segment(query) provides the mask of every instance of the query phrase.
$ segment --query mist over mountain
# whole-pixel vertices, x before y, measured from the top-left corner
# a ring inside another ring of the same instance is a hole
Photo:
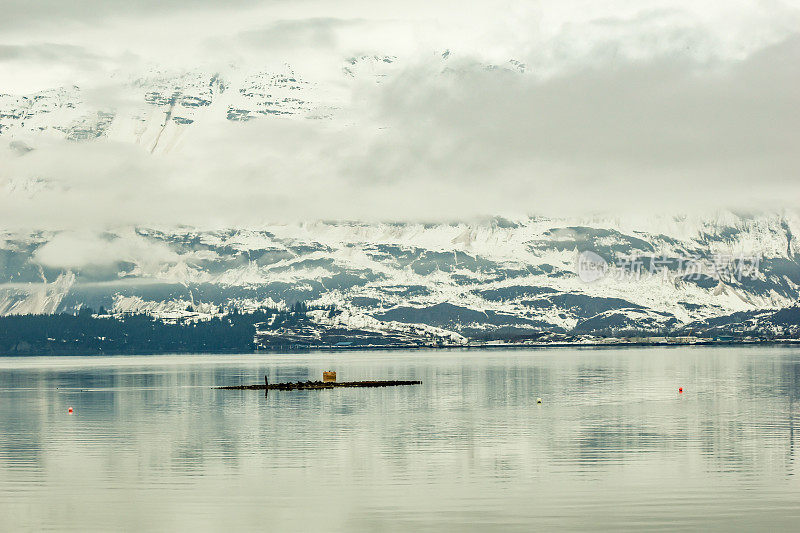
[[[647,1],[591,6],[579,1],[540,5],[479,3],[465,14],[447,2],[413,9],[389,1],[378,10],[347,2],[339,5],[244,2],[225,11],[208,2],[190,8],[179,2],[157,9],[130,9],[122,26],[99,5],[96,16],[61,25],[42,7],[37,18],[5,31],[0,57],[0,177],[3,187],[0,203],[5,225],[14,228],[83,229],[98,231],[121,226],[186,224],[197,227],[257,227],[263,224],[323,220],[468,222],[494,216],[676,215],[719,211],[772,212],[796,208],[798,163],[797,149],[800,17],[793,3],[744,3],[732,10],[686,2]]]

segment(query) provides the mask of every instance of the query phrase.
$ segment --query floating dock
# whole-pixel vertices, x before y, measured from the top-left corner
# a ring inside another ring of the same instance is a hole
[[[315,390],[339,388],[376,387],[383,387],[413,385],[421,384],[421,381],[411,380],[360,381],[347,382],[315,381],[297,382],[269,384],[265,376],[265,384],[229,386],[223,386],[215,387],[215,389],[232,390],[281,390],[285,391],[294,390]]]

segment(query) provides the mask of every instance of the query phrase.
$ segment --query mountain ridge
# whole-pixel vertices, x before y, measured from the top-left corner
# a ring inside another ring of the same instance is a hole
[[[583,330],[594,322],[615,321],[635,329],[678,329],[692,322],[733,314],[793,306],[800,296],[800,262],[792,236],[800,222],[792,213],[745,217],[727,215],[706,220],[687,232],[685,219],[674,237],[661,233],[624,233],[617,221],[572,226],[573,221],[533,217],[510,224],[504,219],[468,224],[383,224],[323,222],[270,226],[256,230],[133,229],[90,236],[65,232],[38,232],[26,235],[6,233],[0,251],[0,314],[43,312],[74,312],[86,306],[120,312],[144,311],[157,315],[193,308],[246,310],[304,302],[350,310],[350,315],[440,327],[462,334],[474,335],[505,328],[511,332]],[[593,252],[613,267],[605,277],[589,283],[581,279],[577,261],[584,252]],[[738,258],[754,258],[756,268],[745,277],[714,270],[721,256],[737,264]],[[641,272],[622,272],[622,266],[639,263]],[[648,272],[647,263],[658,264],[659,272]],[[599,323],[590,329],[607,327]]]

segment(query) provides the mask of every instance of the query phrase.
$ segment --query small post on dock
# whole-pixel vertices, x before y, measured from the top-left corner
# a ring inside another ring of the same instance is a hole
[[[264,376],[265,390],[265,397],[268,396],[269,384],[267,375]]]

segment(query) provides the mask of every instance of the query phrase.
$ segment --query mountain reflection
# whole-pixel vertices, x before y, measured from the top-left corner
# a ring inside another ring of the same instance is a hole
[[[800,352],[794,349],[686,349],[566,350],[503,352],[366,353],[287,356],[171,357],[0,360],[0,504],[19,510],[21,493],[37,499],[84,492],[113,509],[117,501],[146,488],[161,499],[164,512],[176,510],[165,503],[175,498],[190,507],[215,498],[234,499],[253,513],[277,503],[297,510],[311,502],[321,513],[331,511],[322,501],[335,501],[346,508],[341,525],[371,527],[389,520],[375,508],[378,496],[392,495],[394,505],[405,513],[424,512],[427,500],[455,506],[478,499],[485,512],[513,527],[513,516],[541,515],[541,509],[523,501],[525,495],[577,520],[582,515],[570,504],[576,494],[599,505],[609,498],[646,499],[655,479],[672,495],[687,485],[698,498],[697,521],[727,491],[749,490],[756,506],[762,485],[789,483],[795,496],[795,418],[800,408]],[[421,379],[421,387],[279,392],[215,390],[213,386],[262,382],[265,373],[271,382],[319,379],[323,369],[336,369],[340,380],[381,379]],[[26,520],[5,523],[10,526],[48,526],[72,514],[71,510],[49,515],[27,511]],[[125,526],[132,523],[111,512],[90,511],[78,500],[76,506],[99,524]],[[606,487],[586,495],[588,484]]]

